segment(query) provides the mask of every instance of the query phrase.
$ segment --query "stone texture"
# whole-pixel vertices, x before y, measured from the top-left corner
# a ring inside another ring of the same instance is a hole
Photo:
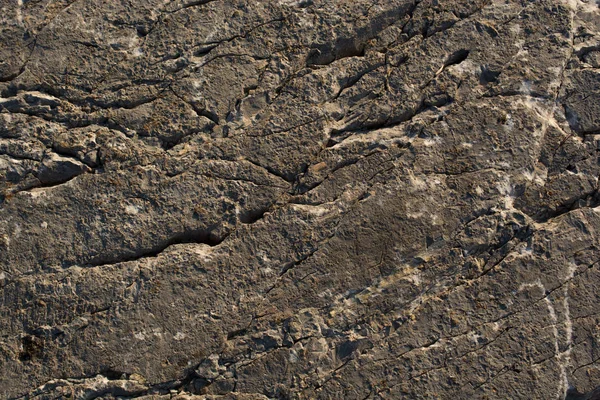
[[[595,0],[267,0],[176,0],[172,1],[0,0],[0,390],[2,399],[109,398],[172,399],[506,399],[592,399],[600,397],[600,219],[600,3]]]

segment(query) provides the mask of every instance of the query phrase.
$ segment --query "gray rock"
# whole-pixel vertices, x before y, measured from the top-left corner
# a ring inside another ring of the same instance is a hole
[[[600,4],[593,0],[432,0],[342,1],[322,0],[216,1],[0,1],[0,322],[0,389],[2,399],[107,398],[174,399],[305,399],[486,398],[595,399],[599,391],[600,261]]]

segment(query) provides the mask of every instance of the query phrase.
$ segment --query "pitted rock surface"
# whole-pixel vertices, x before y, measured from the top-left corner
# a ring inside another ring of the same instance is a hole
[[[168,399],[592,399],[600,397],[600,139],[600,2],[596,0],[118,0],[0,0],[0,390],[2,399],[111,398]]]

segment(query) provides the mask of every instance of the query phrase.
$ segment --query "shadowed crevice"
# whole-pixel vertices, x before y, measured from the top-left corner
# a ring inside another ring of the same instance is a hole
[[[172,246],[180,244],[203,244],[214,247],[222,243],[228,237],[229,233],[218,235],[213,230],[207,230],[198,229],[194,230],[188,230],[167,239],[150,248],[142,249],[132,254],[127,254],[111,256],[101,256],[94,258],[85,265],[89,267],[94,267],[132,261],[137,261],[146,258],[154,258],[159,256],[163,252]]]

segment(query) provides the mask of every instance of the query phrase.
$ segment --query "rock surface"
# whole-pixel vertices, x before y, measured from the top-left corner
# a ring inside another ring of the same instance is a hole
[[[599,397],[600,355],[600,3],[596,0],[171,0],[0,0],[0,389],[2,399],[108,398],[173,399],[517,399],[590,399]]]

